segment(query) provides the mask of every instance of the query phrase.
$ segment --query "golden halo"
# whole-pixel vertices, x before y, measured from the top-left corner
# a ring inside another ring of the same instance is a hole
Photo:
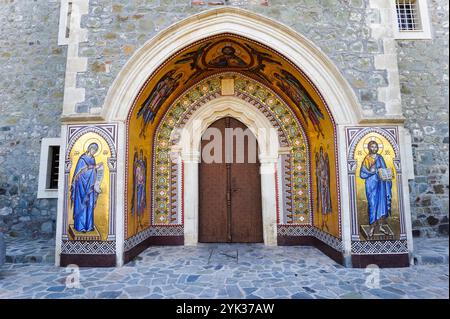
[[[370,136],[364,140],[363,147],[366,154],[370,153],[369,152],[368,147],[369,142],[373,141],[377,141],[376,142],[378,146],[378,152],[376,153],[380,153],[383,151],[384,147],[383,143],[381,139],[375,136]]]
[[[98,149],[96,153],[95,152],[94,157],[98,156],[101,152],[102,150],[102,146],[101,141],[97,138],[89,138],[84,144],[83,149],[83,153],[87,153],[86,152],[90,144],[95,143],[98,145]]]

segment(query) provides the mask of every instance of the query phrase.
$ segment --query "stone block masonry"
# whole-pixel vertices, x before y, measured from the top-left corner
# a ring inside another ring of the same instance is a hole
[[[0,1],[0,85],[0,230],[12,236],[29,237],[54,237],[56,210],[56,199],[37,200],[37,195],[39,170],[40,142],[43,137],[60,137],[60,124],[59,119],[62,109],[65,65],[66,61],[66,48],[57,44],[60,0],[26,1]]]
[[[242,6],[251,5],[259,5],[268,6],[269,4],[269,0],[191,0],[191,5],[210,5],[208,6],[227,5]]]
[[[1,266],[5,263],[6,249],[4,237],[3,233],[0,232],[0,266]]]
[[[86,62],[86,69],[76,70],[70,79],[72,87],[83,91],[83,99],[78,102],[71,101],[74,113],[94,112],[102,107],[107,92],[119,72],[128,60],[145,42],[170,25],[199,12],[219,6],[231,5],[258,13],[285,24],[308,38],[330,58],[351,85],[366,114],[381,116],[388,114],[385,101],[379,99],[379,91],[389,86],[389,70],[377,67],[375,57],[385,54],[384,41],[373,34],[373,26],[380,22],[380,12],[372,8],[368,0],[118,0],[88,0],[89,9],[80,13],[79,30],[86,30],[86,41],[79,42],[76,56]],[[0,136],[0,230],[14,236],[27,237],[54,237],[56,209],[56,199],[37,199],[40,142],[43,137],[60,137],[60,117],[64,103],[64,89],[68,46],[58,44],[60,9],[61,0],[33,1],[0,1]],[[397,40],[396,47],[403,114],[406,118],[406,126],[412,134],[415,178],[410,184],[414,234],[424,236],[448,235],[448,88],[448,2],[444,0],[428,0],[433,32],[433,40]]]
[[[338,67],[353,88],[365,110],[370,110],[370,114],[381,115],[386,114],[385,104],[378,100],[378,88],[388,85],[386,70],[377,70],[374,64],[374,55],[382,52],[382,42],[372,38],[368,20],[368,0],[337,1],[285,0],[271,0],[266,6],[264,1],[257,0],[237,1],[192,1],[188,0],[166,1],[117,0],[113,1],[99,0],[89,0],[89,13],[82,16],[80,27],[88,31],[88,41],[79,44],[79,56],[88,58],[87,72],[78,73],[77,88],[85,88],[85,101],[77,104],[76,109],[77,113],[89,112],[103,105],[106,93],[119,72],[134,52],[160,31],[179,21],[192,15],[215,7],[210,3],[221,2],[261,14],[287,25],[305,36],[326,53]]]
[[[409,184],[413,227],[415,236],[433,237],[437,235],[448,235],[449,187],[449,124],[448,120],[449,100],[449,78],[448,74],[449,44],[449,8],[448,1],[428,1],[433,32],[431,40],[397,40],[398,62],[402,99],[402,106],[404,115],[407,119],[405,126],[409,129],[412,135],[415,177]]]

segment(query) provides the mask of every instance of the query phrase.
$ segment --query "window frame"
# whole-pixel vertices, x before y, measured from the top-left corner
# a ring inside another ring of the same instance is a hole
[[[400,40],[421,40],[432,39],[431,30],[430,20],[427,0],[416,0],[418,11],[418,15],[420,20],[419,25],[421,26],[421,30],[412,30],[414,31],[406,30],[400,30],[398,21],[397,10],[397,0],[391,0],[391,8],[394,26],[394,38]]]
[[[39,174],[37,199],[50,198],[58,198],[58,192],[59,188],[51,189],[47,188],[48,175],[50,174],[51,165],[49,165],[49,156],[51,147],[59,146],[60,150],[60,166],[61,164],[61,138],[43,138],[41,141],[41,148],[40,159]],[[58,176],[58,180],[62,177]]]

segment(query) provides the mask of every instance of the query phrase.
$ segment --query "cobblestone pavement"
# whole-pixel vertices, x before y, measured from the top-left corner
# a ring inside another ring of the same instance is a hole
[[[32,239],[20,238],[11,237],[5,234],[6,250],[6,263],[54,263],[55,259],[55,239]]]
[[[141,254],[137,259],[121,268],[80,268],[80,288],[66,288],[66,279],[71,273],[70,269],[56,267],[49,264],[25,263],[7,264],[0,268],[0,298],[181,298],[185,299],[200,298],[245,298],[249,299],[266,298],[416,298],[449,298],[449,273],[448,264],[430,265],[419,265],[408,268],[386,269],[379,269],[379,287],[368,287],[365,282],[373,282],[367,278],[376,278],[376,273],[369,274],[366,269],[349,269],[337,264],[313,247],[266,247],[260,244],[246,245],[208,245],[202,244],[196,247],[175,246],[167,247],[151,247]]]
[[[414,241],[414,264],[432,264],[449,263],[449,237],[437,237],[435,238],[416,238]]]
[[[54,238],[50,239],[46,239],[30,240],[31,239],[12,237],[5,234],[6,249],[6,263],[54,263],[55,247],[55,242]],[[448,237],[422,238],[414,238],[414,262],[416,265],[427,264],[434,264],[449,263],[449,241]]]

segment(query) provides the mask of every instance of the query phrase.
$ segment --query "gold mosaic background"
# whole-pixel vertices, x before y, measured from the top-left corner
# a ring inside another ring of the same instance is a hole
[[[104,171],[104,175],[100,186],[101,192],[98,196],[96,205],[94,211],[94,224],[101,236],[101,240],[107,240],[109,221],[109,209],[110,175],[107,160],[111,155],[110,149],[106,141],[99,135],[91,132],[90,132],[81,136],[75,143],[69,155],[72,163],[69,176],[68,196],[67,197],[69,210],[68,211],[68,225],[73,225],[73,208],[71,208],[71,200],[70,187],[72,183],[73,176],[78,160],[82,154],[86,152],[88,145],[94,142],[99,145],[99,149],[95,155],[96,164],[103,163]]]
[[[314,150],[318,150],[321,144],[328,153],[330,161],[332,204],[333,212],[329,222],[329,233],[339,238],[339,226],[337,188],[337,173],[335,147],[334,125],[320,97],[306,77],[282,56],[268,48],[244,38],[229,34],[223,34],[202,41],[188,47],[173,57],[168,57],[167,61],[148,81],[135,102],[135,106],[130,113],[128,125],[127,186],[126,202],[127,208],[127,222],[129,226],[126,235],[126,239],[134,235],[133,227],[134,223],[131,214],[132,176],[134,150],[142,148],[149,161],[153,158],[153,141],[156,128],[167,110],[181,94],[200,81],[214,74],[228,71],[237,72],[265,85],[275,92],[291,109],[306,132],[310,147],[309,158],[314,159]],[[158,105],[158,110],[150,123],[144,123],[142,116],[137,115],[147,97],[155,92],[155,87],[160,87],[163,80],[171,79],[170,89]],[[153,178],[149,163],[147,174],[147,207],[143,220],[150,220],[151,195],[152,183],[156,183],[157,179]],[[311,199],[317,198],[315,191],[315,163],[311,160]],[[306,106],[314,104],[317,109],[315,113],[302,112],[298,106],[300,100],[304,101]],[[290,94],[286,87],[288,83],[293,84],[289,87],[301,87],[303,92],[301,96]],[[320,216],[314,216],[314,225],[321,225]],[[225,52],[223,47],[233,47],[234,53]],[[318,113],[323,115],[315,122],[311,118]],[[317,122],[320,122],[320,133],[317,129]],[[197,95],[201,98],[202,92],[197,90]],[[303,179],[297,180],[299,184],[304,183]],[[313,202],[313,211],[317,204]]]
[[[393,173],[392,188],[391,216],[387,220],[397,239],[400,233],[400,221],[398,201],[397,181],[397,177],[394,165],[395,152],[393,147],[389,141],[385,137],[378,133],[372,132],[364,136],[358,143],[355,149],[355,160],[357,160],[356,181],[357,200],[358,220],[358,228],[361,225],[368,225],[367,201],[365,191],[365,180],[359,177],[362,164],[366,155],[368,154],[367,147],[367,142],[374,138],[378,143],[383,145],[379,150],[378,154],[382,155],[385,161],[387,167],[391,169]],[[366,239],[361,234],[361,240]]]

